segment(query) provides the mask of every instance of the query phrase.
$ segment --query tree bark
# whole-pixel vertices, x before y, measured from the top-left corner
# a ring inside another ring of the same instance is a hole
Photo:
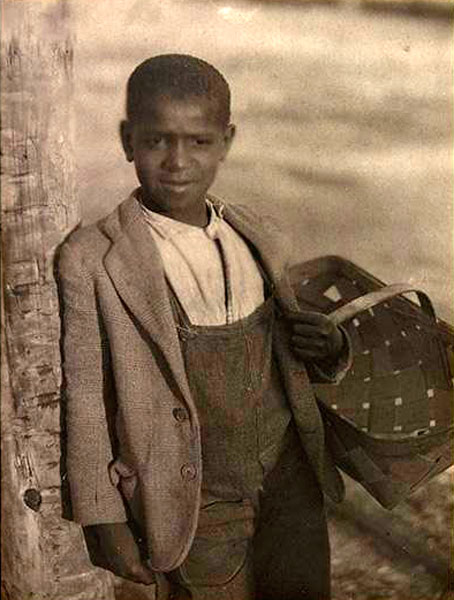
[[[72,83],[73,55],[67,3],[63,0],[4,0],[2,36],[2,153],[3,295],[2,414],[2,597],[12,600],[110,600],[113,596],[112,579],[107,573],[93,567],[88,559],[80,527],[62,518],[60,396],[61,390],[60,325],[57,289],[54,276],[54,260],[58,246],[79,221],[79,208],[75,199],[72,148]]]

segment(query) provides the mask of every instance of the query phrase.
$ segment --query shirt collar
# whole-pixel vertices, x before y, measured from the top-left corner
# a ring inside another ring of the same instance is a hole
[[[215,239],[217,237],[219,226],[223,219],[224,204],[216,206],[207,198],[206,203],[209,215],[208,225],[203,228],[185,223],[176,220],[149,209],[142,203],[140,203],[141,210],[147,223],[164,239],[170,239],[179,235],[185,235],[196,232],[204,231],[207,236],[211,239]]]

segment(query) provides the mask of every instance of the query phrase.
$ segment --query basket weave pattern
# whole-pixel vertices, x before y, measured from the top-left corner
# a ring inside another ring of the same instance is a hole
[[[323,312],[342,325],[350,337],[353,354],[353,366],[339,385],[318,384],[314,386],[327,427],[327,439],[338,466],[363,484],[382,505],[391,508],[410,492],[454,462],[452,443],[454,427],[453,377],[454,371],[454,331],[449,325],[436,319],[429,298],[419,291],[422,307],[402,296],[395,296],[393,288],[408,289],[404,286],[386,286],[380,281],[354,264],[339,257],[324,257],[293,266],[291,278],[301,309]],[[361,304],[364,298],[378,295],[386,300],[361,311]]]
[[[386,303],[360,314],[344,325],[351,339],[354,356],[354,363],[342,386],[318,386],[318,396],[335,411],[342,406],[342,415],[373,435],[408,433],[420,435],[452,422],[452,404],[448,399],[452,389],[451,375],[446,370],[443,347],[434,324],[422,323],[420,312],[412,307],[404,306],[400,299],[392,299]]]

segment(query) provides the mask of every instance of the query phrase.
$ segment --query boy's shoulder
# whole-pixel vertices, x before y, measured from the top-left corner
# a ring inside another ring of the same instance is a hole
[[[89,246],[100,242],[102,238],[102,234],[98,225],[101,220],[87,225],[81,223],[69,234],[64,243],[65,248],[67,246],[73,248]]]
[[[92,223],[86,225],[80,224],[67,236],[60,250],[60,265],[73,264],[73,261],[81,262],[91,269],[96,267],[104,258],[112,244],[112,232],[120,229],[120,208],[125,201],[118,204],[109,214]]]
[[[265,210],[256,208],[246,204],[238,203],[240,204],[230,204],[229,207],[242,216],[246,220],[256,226],[264,229],[271,233],[272,232],[276,234],[283,234],[281,226],[275,216],[274,216]]]
[[[136,200],[131,195],[124,199],[111,210],[111,212],[92,223],[85,225],[81,224],[75,229],[70,234],[65,241],[64,246],[74,249],[87,250],[94,249],[98,250],[101,247],[109,247],[112,240],[121,232],[122,226],[122,213],[125,206],[130,205]]]
[[[266,248],[269,253],[273,253],[276,258],[280,258],[282,262],[288,262],[288,258],[286,250],[288,246],[285,233],[277,218],[264,210],[245,204],[227,204],[228,210],[227,214],[234,215],[234,223],[232,223],[239,231],[253,242],[255,241],[261,244],[262,248]]]
[[[225,201],[217,196],[209,194],[209,198],[216,206],[223,206],[227,210],[227,214],[232,214],[236,220],[250,228],[261,231],[266,235],[280,237],[284,235],[283,231],[278,219],[265,210],[245,203],[234,203]]]
[[[103,234],[98,222],[87,225],[80,225],[69,234],[62,246],[61,251],[62,260],[67,256],[72,256],[81,260],[85,263],[97,262],[100,258],[104,256],[110,244],[108,238]]]
[[[290,247],[288,236],[284,232],[279,222],[276,218],[260,208],[252,207],[248,204],[232,203],[227,203],[223,202],[225,219],[229,224],[258,250],[262,258],[273,264],[273,268],[275,273],[286,271],[290,263]]]

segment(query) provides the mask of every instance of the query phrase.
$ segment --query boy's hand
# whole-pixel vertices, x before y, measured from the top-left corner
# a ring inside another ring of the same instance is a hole
[[[343,348],[344,342],[344,337],[340,329],[333,324],[327,316],[321,313],[309,311],[302,311],[288,315],[292,328],[291,347],[296,356],[304,360],[334,362],[339,358]]]
[[[139,548],[135,540],[132,532],[127,523],[108,523],[83,527],[85,532],[90,538],[95,538],[97,549],[89,547],[91,560],[95,565],[106,569],[123,578],[147,585],[155,582],[155,577],[153,572],[145,566],[141,559]]]

